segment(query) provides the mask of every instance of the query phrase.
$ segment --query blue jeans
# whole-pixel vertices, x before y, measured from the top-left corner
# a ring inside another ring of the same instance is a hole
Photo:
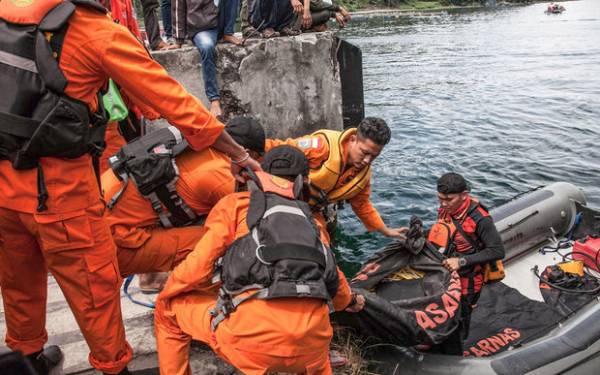
[[[233,35],[235,30],[234,29],[236,21],[238,15],[239,5],[239,0],[221,0],[219,12],[219,27],[223,35]]]
[[[219,27],[199,32],[193,37],[193,42],[200,52],[201,58],[202,70],[205,88],[205,92],[208,99],[211,102],[220,99],[219,91],[216,73],[215,54],[215,48],[219,32]]]
[[[215,54],[215,48],[219,35],[234,35],[234,29],[239,7],[239,0],[220,0],[219,9],[219,24],[217,28],[210,29],[199,32],[192,38],[193,42],[198,49],[201,55],[202,71],[204,82],[206,95],[209,101],[219,100],[220,96],[216,73]]]
[[[161,13],[162,19],[165,36],[168,38],[172,37],[172,31],[171,0],[162,0],[160,1]]]

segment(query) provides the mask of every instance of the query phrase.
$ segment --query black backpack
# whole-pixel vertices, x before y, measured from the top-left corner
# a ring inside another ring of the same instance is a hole
[[[322,300],[332,307],[331,300],[335,296],[339,283],[335,259],[332,251],[320,241],[319,231],[313,222],[310,206],[297,198],[301,189],[302,179],[298,178],[295,183],[258,171],[253,182],[248,183],[251,194],[247,218],[249,233],[235,241],[228,249],[226,253],[217,263],[214,281],[222,280],[217,306],[211,312],[214,317],[212,324],[212,330],[243,302],[253,298],[270,299],[287,297],[314,298]],[[239,296],[247,290],[257,290],[249,295]]]
[[[139,192],[150,201],[153,208],[159,216],[160,224],[165,228],[186,226],[198,223],[198,217],[194,212],[183,200],[177,192],[175,185],[179,175],[179,171],[175,162],[175,157],[185,150],[188,145],[179,130],[173,126],[169,126],[145,135],[122,147],[120,151],[108,159],[109,164],[117,177],[124,182],[121,188],[107,203],[107,208],[112,209],[119,200],[130,180],[134,182]],[[162,204],[167,208],[167,212],[163,211]]]
[[[9,159],[14,169],[22,170],[38,168],[38,211],[44,211],[47,194],[42,170],[39,166],[39,158],[44,157],[75,158],[89,153],[98,158],[104,147],[104,135],[108,118],[99,96],[99,107],[95,113],[90,113],[88,106],[84,103],[66,95],[64,90],[68,82],[59,67],[60,54],[64,37],[67,31],[69,19],[79,5],[107,13],[104,8],[90,0],[72,0],[60,3],[46,14],[38,25],[28,24],[16,24],[0,19],[0,85],[5,93],[0,104],[0,159]]]

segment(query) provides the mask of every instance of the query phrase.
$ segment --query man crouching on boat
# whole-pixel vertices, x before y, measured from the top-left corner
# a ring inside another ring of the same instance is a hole
[[[460,325],[448,339],[440,345],[440,350],[446,354],[462,355],[462,341],[468,337],[471,314],[478,300],[485,281],[484,273],[489,264],[503,258],[505,253],[501,238],[488,211],[474,198],[470,196],[468,185],[464,178],[456,173],[447,173],[440,177],[437,182],[438,197],[440,204],[437,221],[429,232],[428,239],[431,243],[439,247],[447,257],[442,263],[449,271],[459,271],[462,292],[461,301],[461,316]]]

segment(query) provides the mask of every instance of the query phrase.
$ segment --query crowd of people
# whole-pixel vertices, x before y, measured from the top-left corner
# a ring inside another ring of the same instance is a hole
[[[9,1],[0,8],[0,83],[14,94],[0,105],[0,285],[5,309],[7,347],[25,356],[27,367],[45,375],[57,363],[45,348],[48,338],[45,327],[48,272],[60,287],[90,349],[89,363],[103,374],[127,374],[133,351],[126,339],[121,310],[120,290],[123,276],[170,271],[167,279],[155,283],[158,294],[154,323],[161,374],[190,374],[189,349],[191,340],[203,341],[225,360],[246,374],[277,372],[331,374],[329,347],[333,334],[329,316],[331,311],[361,312],[366,298],[352,291],[333,255],[328,221],[330,207],[346,200],[367,229],[391,238],[403,238],[408,228],[389,228],[371,201],[372,165],[391,139],[391,130],[382,118],[367,117],[355,128],[338,131],[325,129],[291,140],[268,139],[258,120],[248,116],[232,118],[226,125],[166,73],[135,36],[135,21],[125,0],[111,0],[112,14],[92,0],[34,0],[27,2]],[[455,223],[455,235],[446,238],[447,268],[463,277],[463,333],[481,288],[481,265],[504,255],[486,211],[471,197],[463,177],[451,173],[439,178],[440,224]],[[290,14],[302,15],[299,28],[308,29],[315,24],[312,2],[258,0],[245,4],[251,25],[260,32],[288,30]],[[109,123],[99,96],[111,78],[118,86],[130,110],[126,119]],[[227,31],[239,6],[232,0],[230,12],[210,1],[215,8],[196,15]],[[184,34],[199,44],[217,40],[220,31],[188,25],[173,29],[176,42]],[[138,122],[141,115],[165,119],[172,125],[142,136]],[[186,23],[194,19],[189,12],[207,5],[175,2],[184,8]],[[461,353],[458,333],[452,347]],[[336,10],[329,9],[327,14],[336,18]],[[468,236],[477,238],[475,247]]]
[[[245,0],[238,0],[160,0],[164,39],[161,35],[157,12],[159,4],[157,0],[141,0],[147,42],[151,50],[169,50],[181,48],[188,40],[195,45],[201,55],[202,72],[206,96],[210,104],[210,112],[219,117],[222,113],[217,78],[215,56],[215,47],[219,42],[241,45],[244,40],[235,35],[235,23],[240,19],[243,38],[270,38],[280,36],[294,36],[306,32],[327,30],[327,23],[330,19],[335,20],[340,27],[344,27],[350,19],[350,13],[342,6],[321,0]],[[132,0],[99,0],[102,5],[111,11],[113,18],[119,23],[129,28],[137,36],[141,39]]]

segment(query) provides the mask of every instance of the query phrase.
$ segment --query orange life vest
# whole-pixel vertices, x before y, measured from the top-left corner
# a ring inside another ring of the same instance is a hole
[[[370,180],[371,174],[371,169],[369,165],[360,171],[347,183],[341,186],[337,187],[339,180],[343,173],[344,167],[343,144],[348,138],[356,133],[356,128],[351,128],[342,132],[330,130],[321,130],[312,134],[324,136],[329,146],[329,158],[317,169],[311,169],[310,173],[311,189],[311,195],[310,206],[322,206],[327,204],[350,199],[366,188]]]
[[[483,217],[489,216],[488,211],[480,204],[473,199],[461,221],[448,220],[446,217],[439,217],[437,222],[433,225],[428,235],[428,241],[436,246],[447,256],[452,256],[455,254],[471,254],[477,251],[483,246],[475,234],[477,222]],[[462,277],[472,278],[478,274],[483,274],[483,281],[489,283],[502,280],[505,276],[503,264],[501,260],[497,260],[483,265],[476,265],[466,272],[460,272]],[[456,223],[460,224],[462,231],[469,238],[465,238],[461,233],[461,238],[457,239],[456,235],[461,232],[457,230]]]

